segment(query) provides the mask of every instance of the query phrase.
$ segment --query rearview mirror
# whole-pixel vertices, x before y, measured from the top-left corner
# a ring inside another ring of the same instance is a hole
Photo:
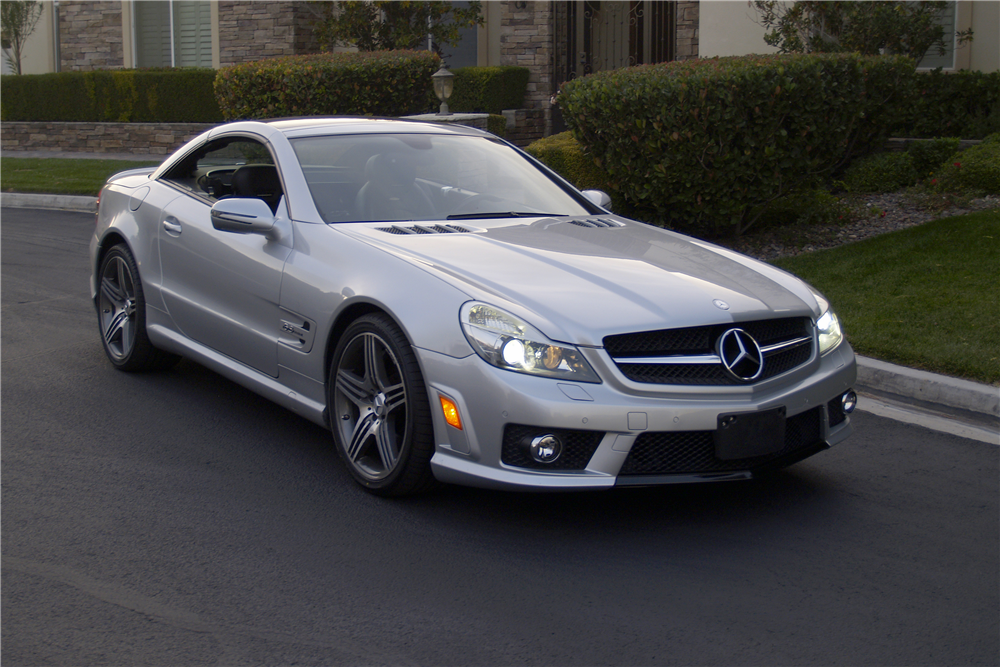
[[[214,228],[223,231],[242,233],[253,233],[266,235],[271,232],[275,222],[275,217],[270,208],[263,200],[255,198],[227,198],[217,202],[211,209],[211,219]]]

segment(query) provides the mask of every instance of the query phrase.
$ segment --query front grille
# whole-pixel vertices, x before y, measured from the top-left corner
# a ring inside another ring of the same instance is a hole
[[[501,460],[504,464],[514,467],[563,471],[585,469],[600,443],[603,433],[594,431],[575,431],[559,429],[551,429],[513,424],[509,424],[505,427],[502,447]],[[564,444],[564,450],[561,456],[554,462],[547,464],[536,462],[520,445],[525,438],[533,438],[544,434],[553,434],[560,438]]]
[[[821,437],[821,408],[818,407],[787,419],[784,447],[776,453],[736,460],[723,460],[716,457],[712,431],[660,432],[644,433],[637,438],[620,472],[620,476],[718,473],[750,471],[818,444]]]
[[[758,382],[774,377],[793,369],[809,360],[813,351],[811,319],[800,317],[643,332],[608,336],[604,340],[604,346],[624,375],[632,381],[644,383],[684,385],[738,385],[742,383],[727,372],[719,360],[714,363],[688,363],[682,358],[688,356],[696,357],[716,356],[715,345],[719,337],[731,328],[741,328],[755,339],[760,347],[764,348],[803,338],[809,339],[803,344],[764,353],[764,369]],[[667,357],[672,363],[649,363],[649,357]],[[641,363],[630,362],[630,358],[637,359],[641,357],[648,360]]]

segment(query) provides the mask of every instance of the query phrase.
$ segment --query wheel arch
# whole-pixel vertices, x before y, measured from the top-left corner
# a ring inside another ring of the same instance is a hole
[[[97,276],[102,265],[105,257],[110,249],[120,244],[124,244],[134,258],[135,255],[125,236],[116,229],[112,228],[99,240],[95,257],[95,262],[92,268],[92,275]],[[98,297],[99,286],[95,284],[94,294],[91,296],[95,303]]]

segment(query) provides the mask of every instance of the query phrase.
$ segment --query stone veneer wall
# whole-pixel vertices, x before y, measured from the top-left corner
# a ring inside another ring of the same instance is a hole
[[[219,35],[220,65],[225,66],[268,58],[318,52],[319,48],[314,36],[311,24],[315,17],[306,2],[277,0],[219,0]]]
[[[80,1],[62,0],[59,4],[60,65],[61,71],[86,71],[124,67],[122,17],[122,9],[120,1]]]
[[[699,1],[677,1],[676,28],[676,60],[699,58]]]
[[[500,48],[502,65],[527,67],[530,72],[524,104],[526,108],[536,112],[524,115],[524,122],[533,126],[529,129],[519,122],[515,128],[508,127],[508,139],[515,133],[530,132],[545,136],[550,120],[549,99],[553,92],[554,56],[554,20],[553,3],[549,1],[538,1],[516,2],[512,0],[504,0],[501,4],[501,27]]]
[[[215,126],[214,124],[190,123],[163,124],[159,123],[25,122],[5,122],[0,125],[0,146],[4,153],[35,150],[100,153],[125,153],[156,156],[168,155],[188,140]]]

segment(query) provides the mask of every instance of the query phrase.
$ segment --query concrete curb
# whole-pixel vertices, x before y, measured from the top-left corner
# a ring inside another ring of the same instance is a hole
[[[904,398],[928,404],[967,412],[993,423],[1000,421],[1000,388],[993,386],[908,368],[869,358],[857,356],[858,374],[857,387],[860,391],[871,390],[877,393]]]
[[[96,197],[63,195],[28,194],[24,193],[1,193],[0,198],[0,203],[3,207],[49,209],[77,211],[91,213],[96,213]]]
[[[980,420],[993,424],[1000,423],[1000,388],[992,386],[908,368],[869,358],[857,356],[858,372],[857,389],[924,404],[934,408],[967,413]],[[2,193],[2,206],[7,207],[68,210],[95,213],[96,198],[75,196]]]

